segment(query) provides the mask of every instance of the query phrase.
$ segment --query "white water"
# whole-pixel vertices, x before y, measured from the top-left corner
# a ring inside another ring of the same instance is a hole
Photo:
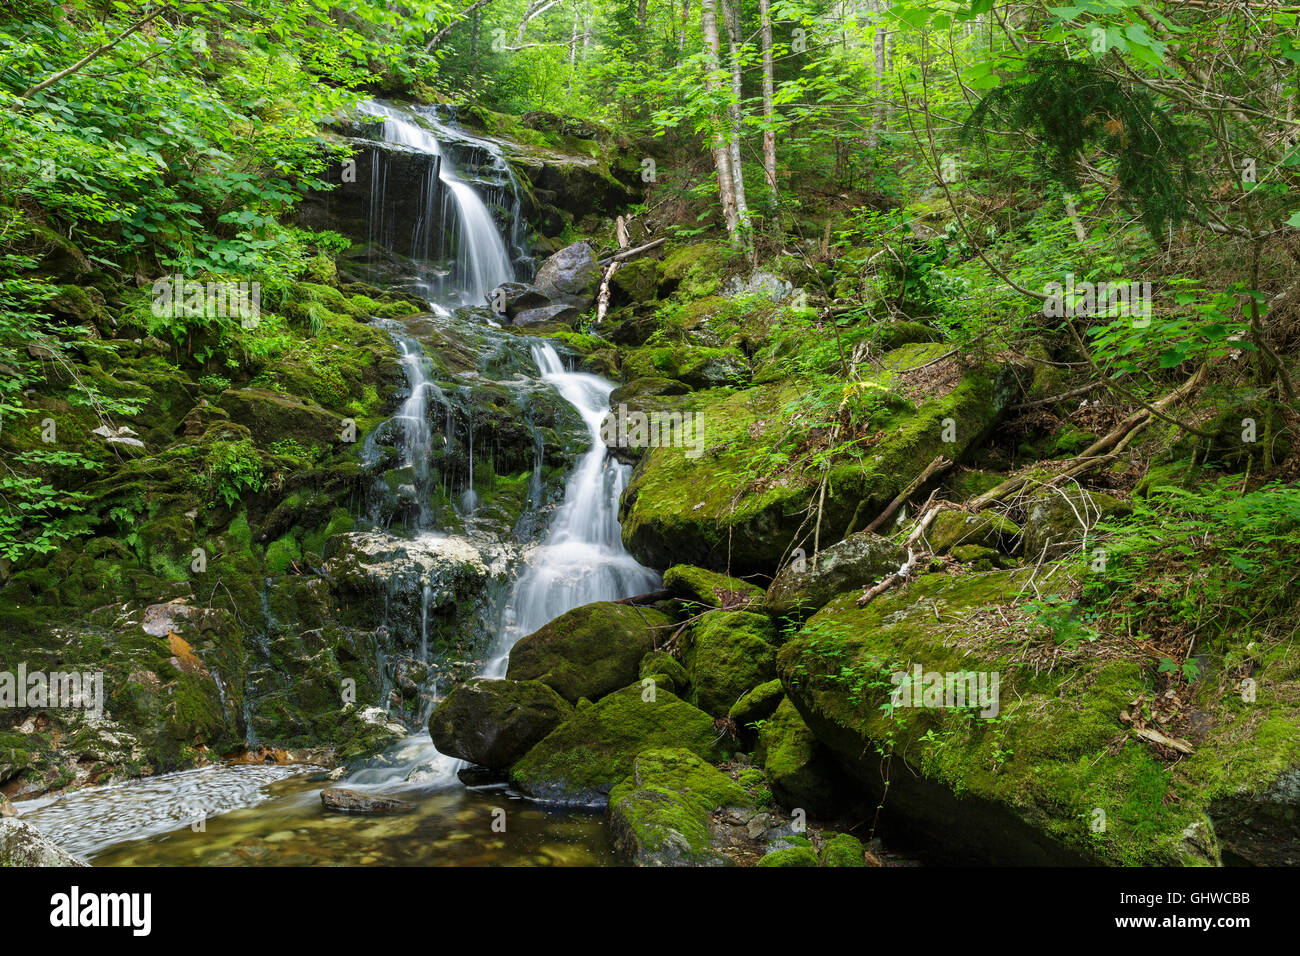
[[[568,480],[564,498],[541,542],[526,557],[527,566],[517,579],[504,606],[490,658],[480,674],[485,678],[504,678],[510,650],[518,640],[571,609],[593,602],[614,600],[652,591],[660,585],[660,575],[637,562],[623,549],[618,514],[619,500],[631,469],[608,456],[599,427],[609,408],[609,395],[614,385],[594,375],[568,371],[550,343],[537,343],[531,349],[541,375],[581,416],[588,428],[590,443]],[[464,762],[437,751],[427,733],[412,736],[386,755],[385,765],[360,770],[347,778],[347,786],[389,788],[402,783],[427,786],[452,785]]]
[[[648,592],[660,586],[659,575],[637,563],[622,547],[617,509],[631,469],[608,456],[598,428],[608,410],[612,384],[594,375],[568,371],[550,343],[536,343],[531,350],[542,380],[551,385],[580,414],[589,431],[590,443],[567,481],[564,499],[538,545],[531,550],[505,604],[483,677],[504,677],[510,650],[518,640],[576,606]],[[305,771],[303,766],[212,766],[22,803],[22,815],[70,851],[87,855],[119,842],[166,833],[234,809],[263,803],[270,783]],[[515,276],[505,245],[484,203],[444,159],[439,177],[457,210],[457,270],[452,279],[463,302],[482,303],[485,293]],[[350,774],[342,784],[350,788],[392,790],[404,786],[427,788],[456,786],[463,761],[438,752],[426,732],[405,738],[371,766]],[[446,398],[427,375],[419,347],[400,340],[401,360],[412,390],[395,417],[404,431],[404,465],[412,468],[421,497],[419,527],[427,527],[428,460],[436,437],[427,420],[430,396],[446,406]],[[381,104],[368,103],[362,109],[385,119],[385,136],[389,141],[443,156],[435,137]],[[420,655],[428,660],[428,631],[422,627]],[[447,435],[452,431],[449,405]]]
[[[636,562],[623,548],[618,517],[619,500],[631,469],[608,456],[599,427],[608,410],[612,384],[594,375],[567,371],[550,343],[534,344],[532,352],[544,379],[579,412],[589,430],[591,443],[568,480],[564,501],[541,545],[528,558],[528,567],[517,580],[503,615],[491,660],[484,671],[484,677],[504,677],[509,651],[518,640],[574,607],[594,602],[613,600],[651,591],[659,586],[659,575]]]
[[[490,212],[474,189],[464,181],[432,132],[416,124],[393,108],[374,101],[365,101],[358,106],[360,112],[384,119],[384,140],[440,157],[439,178],[443,195],[443,223],[455,223],[455,261],[453,281],[462,299],[462,305],[483,305],[489,292],[501,284],[515,279],[515,272],[505,245]]]

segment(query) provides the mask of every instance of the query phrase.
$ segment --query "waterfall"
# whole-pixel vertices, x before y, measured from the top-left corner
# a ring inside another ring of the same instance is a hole
[[[591,445],[577,464],[568,481],[564,500],[541,545],[529,556],[527,568],[517,580],[505,608],[491,659],[482,676],[501,677],[505,675],[509,651],[516,641],[569,610],[588,603],[617,599],[651,591],[659,585],[659,576],[638,563],[623,549],[618,514],[619,501],[632,468],[608,456],[599,428],[608,410],[612,384],[594,375],[567,371],[552,345],[540,342],[531,348],[542,375],[581,416],[588,428]]]
[[[509,252],[489,209],[472,186],[465,181],[433,132],[393,107],[374,101],[364,101],[358,107],[362,113],[383,119],[383,140],[436,157],[433,168],[437,170],[438,190],[425,185],[419,198],[423,210],[412,238],[412,249],[427,257],[435,191],[442,196],[442,253],[453,258],[450,290],[460,305],[484,305],[488,292],[505,282],[513,281],[516,276]]]
[[[564,498],[536,545],[525,555],[525,565],[502,605],[496,630],[481,677],[504,678],[510,649],[521,638],[569,610],[591,602],[622,598],[656,589],[660,576],[636,562],[623,548],[618,517],[619,501],[632,469],[609,456],[600,432],[614,385],[596,376],[568,370],[551,343],[534,339],[529,348],[540,378],[577,411],[587,428],[588,444],[567,480]],[[434,165],[442,194],[444,231],[455,228],[451,244],[454,260],[447,288],[439,290],[447,304],[482,304],[488,291],[516,276],[507,245],[481,196],[455,166],[439,137],[467,142],[505,165],[498,152],[423,113],[409,114],[372,100],[361,105],[364,113],[383,118],[385,141],[438,157]],[[454,435],[450,407],[439,387],[427,378],[422,350],[415,341],[394,332],[411,393],[393,419],[403,432],[404,467],[411,467],[420,499],[419,534],[436,534],[429,519],[429,460],[436,437],[428,426],[431,396],[448,407],[447,442]],[[405,782],[426,786],[452,784],[463,762],[438,752],[425,732],[408,738],[387,754],[382,765],[362,769],[349,776],[348,786],[388,787]],[[473,418],[468,425],[470,480],[460,499],[464,517],[472,514],[477,504],[473,486]],[[433,217],[431,190],[422,187],[418,199],[429,204],[417,221],[414,249]],[[528,495],[540,503],[541,438]],[[421,621],[420,657],[428,658],[427,622]],[[517,206],[517,193],[508,174],[503,178]],[[512,228],[517,231],[520,219],[514,216]]]

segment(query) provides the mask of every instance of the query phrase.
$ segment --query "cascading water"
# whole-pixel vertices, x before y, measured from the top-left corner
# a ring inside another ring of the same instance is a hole
[[[617,510],[631,469],[608,455],[599,427],[609,409],[609,397],[614,385],[592,374],[568,371],[552,345],[538,341],[531,350],[542,377],[579,413],[587,427],[590,444],[567,481],[565,496],[541,543],[531,552],[502,609],[497,634],[481,677],[504,678],[510,649],[521,638],[569,610],[591,602],[615,600],[651,591],[660,585],[659,574],[639,564],[622,546]],[[402,781],[427,786],[452,784],[463,762],[438,752],[426,733],[406,740],[382,767],[363,769],[349,777],[349,786],[391,786]]]
[[[585,846],[557,846],[544,820],[529,816],[513,827],[509,854],[495,840],[480,858],[456,849],[471,846],[458,822],[466,812],[483,813],[499,800],[459,786],[460,760],[437,752],[426,731],[406,738],[371,765],[346,775],[347,788],[422,791],[417,815],[393,817],[391,834],[377,837],[373,823],[358,840],[351,828],[320,816],[319,790],[324,784],[298,767],[217,766],[30,803],[26,809],[36,823],[69,840],[69,846],[109,862],[149,862],[201,860],[226,865],[274,860],[288,863],[424,861],[445,862],[460,854],[471,863],[508,862],[512,852],[529,861],[602,863],[608,859],[603,829],[581,824]],[[600,431],[613,386],[596,376],[568,370],[551,344],[536,340],[529,345],[541,379],[577,411],[587,430],[588,444],[567,481],[564,496],[503,601],[482,677],[501,678],[515,641],[581,604],[630,596],[657,588],[660,576],[637,563],[622,547],[617,509],[631,469],[608,456]],[[486,292],[517,277],[515,263],[531,265],[521,250],[518,215],[507,215],[513,235],[504,240],[485,202],[450,160],[431,129],[443,129],[435,117],[420,116],[432,128],[424,128],[385,104],[365,103],[362,111],[383,119],[385,141],[438,157],[415,200],[427,205],[411,242],[417,256],[432,248],[433,204],[441,192],[443,234],[440,252],[453,261],[446,282],[431,290],[431,307],[449,323],[462,323],[449,313],[458,306],[483,304]],[[413,537],[445,537],[430,499],[450,497],[448,469],[431,464],[458,437],[453,406],[462,396],[445,392],[431,379],[420,343],[393,330],[410,391],[390,423],[400,431],[401,471],[408,468],[417,511],[404,522]],[[544,442],[530,421],[537,447],[527,493],[531,510],[515,532],[530,536],[543,499],[542,470]],[[421,622],[411,650],[426,664],[432,652],[429,628],[432,587],[425,581],[419,585]],[[371,434],[363,448],[362,460],[373,467],[387,454]],[[518,193],[508,171],[501,176],[517,213]],[[462,507],[474,509],[473,480],[460,496]],[[186,823],[208,819],[209,833],[197,836]],[[431,425],[431,414],[446,417],[443,433]],[[505,164],[486,144],[470,142]],[[156,804],[174,808],[166,814],[152,809]],[[437,698],[436,684],[423,688]],[[155,822],[139,827],[141,815]]]
[[[569,610],[588,603],[619,599],[650,591],[659,585],[659,575],[636,562],[623,548],[618,517],[619,502],[631,469],[609,457],[599,429],[609,407],[610,383],[594,375],[567,371],[552,345],[540,342],[531,348],[542,375],[582,417],[589,430],[591,443],[569,479],[562,505],[541,546],[529,557],[528,568],[517,580],[502,617],[502,624],[484,677],[503,677],[513,643]]]
[[[383,136],[386,141],[437,157],[436,163],[438,190],[424,189],[425,195],[419,198],[425,205],[425,212],[419,221],[428,224],[433,218],[434,191],[442,194],[442,221],[444,225],[444,253],[450,252],[453,262],[449,285],[441,291],[457,299],[457,305],[484,305],[488,291],[515,279],[515,270],[503,239],[489,209],[472,186],[465,181],[433,132],[418,125],[400,111],[376,101],[365,101],[358,106],[362,113],[383,119]],[[413,237],[412,248],[427,251],[427,226],[423,234]]]

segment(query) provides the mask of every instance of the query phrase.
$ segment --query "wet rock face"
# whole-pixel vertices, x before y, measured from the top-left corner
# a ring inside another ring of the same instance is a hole
[[[572,324],[595,303],[595,294],[601,271],[592,249],[587,242],[578,242],[561,249],[543,262],[531,284],[509,283],[499,287],[488,295],[488,299],[517,327],[553,322]]]
[[[571,715],[573,708],[551,688],[537,681],[474,679],[454,689],[430,717],[429,730],[434,743],[440,752],[495,770],[505,769],[524,756],[532,747]]]
[[[438,179],[439,157],[367,138],[358,139],[352,165],[332,164],[324,177],[325,181],[338,184],[332,191],[309,193],[300,208],[299,221],[307,228],[333,230],[360,242],[374,241],[402,255],[417,256],[426,251],[414,241],[425,232],[425,213],[431,209],[435,221],[429,225],[433,236],[441,233],[441,185]],[[372,186],[375,182],[383,185],[383,195],[372,198]],[[372,137],[381,135],[381,130],[356,130]],[[425,203],[422,197],[433,189],[432,202]]]
[[[363,793],[345,788],[328,788],[320,793],[322,804],[327,811],[357,814],[384,814],[412,812],[416,806],[406,801]]]
[[[1245,794],[1218,801],[1211,805],[1210,816],[1223,862],[1230,865],[1283,866],[1294,867],[1300,865],[1300,767],[1294,767],[1279,775],[1272,785],[1259,794],[1252,796]]]

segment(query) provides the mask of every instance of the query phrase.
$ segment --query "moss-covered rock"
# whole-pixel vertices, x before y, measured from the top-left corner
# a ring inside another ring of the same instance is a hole
[[[849,834],[837,834],[824,842],[821,851],[821,865],[828,867],[868,867],[865,857],[867,849],[860,840]]]
[[[1114,644],[1107,653],[1068,653],[1049,671],[1019,664],[1019,647],[1047,640],[1031,623],[1020,629],[974,627],[975,611],[1020,603],[1031,574],[1040,593],[1064,593],[1072,587],[1069,573],[1059,564],[981,574],[928,574],[859,608],[852,594],[831,601],[782,647],[777,663],[787,694],[817,738],[854,777],[870,801],[882,798],[881,759],[889,754],[892,767],[884,814],[907,827],[921,845],[948,858],[1008,863],[1211,864],[1231,851],[1232,829],[1211,838],[1217,800],[1262,798],[1300,758],[1300,729],[1290,703],[1300,697],[1293,649],[1255,675],[1261,694],[1248,704],[1233,687],[1198,681],[1196,706],[1204,711],[1204,731],[1191,752],[1172,765],[1135,737],[1128,737],[1119,716],[1137,699],[1155,694],[1156,675],[1145,655]],[[961,709],[936,698],[934,705],[889,707],[897,680],[917,664],[927,672],[999,674],[996,712]]]
[[[684,662],[691,681],[691,702],[716,717],[724,717],[747,691],[775,677],[775,629],[767,616],[746,611],[712,611],[704,615],[693,627],[685,642]]]
[[[442,702],[430,717],[429,730],[432,740],[440,752],[493,769],[507,769],[573,713],[572,706],[547,685],[534,681],[474,679],[456,687]]]
[[[230,414],[231,420],[246,427],[259,445],[266,446],[288,438],[328,445],[340,440],[343,433],[342,418],[303,398],[262,389],[232,389],[222,393],[217,405]]]
[[[609,822],[614,845],[623,857],[638,866],[705,866],[730,865],[730,859],[710,846],[709,813],[719,807],[752,807],[753,799],[740,785],[688,750],[660,749],[641,752],[634,761],[632,773],[612,790],[609,799]]]
[[[764,469],[759,480],[737,484],[736,476],[748,474],[755,461],[764,461],[764,450],[779,445],[787,434],[788,406],[802,394],[797,385],[787,382],[738,391],[709,390],[690,397],[681,409],[694,412],[703,454],[687,456],[685,447],[650,448],[637,466],[621,504],[624,545],[644,564],[661,567],[684,562],[714,569],[729,568],[732,574],[771,573],[797,543],[798,534],[811,534],[807,520],[809,502],[815,499],[823,476],[816,468],[782,475],[778,481]],[[938,453],[957,458],[984,440],[1017,391],[1013,378],[1006,369],[979,369],[968,372],[952,390],[921,405],[918,410],[892,403],[873,416],[871,427],[882,434],[861,459],[844,459],[831,468],[821,509],[821,527],[841,533],[860,515],[877,515]]]
[[[760,867],[818,867],[820,863],[816,850],[809,846],[795,846],[772,851],[761,858],[756,865]]]
[[[900,546],[878,535],[862,532],[853,535],[813,556],[789,563],[781,569],[766,593],[765,604],[767,611],[775,617],[804,617],[823,606],[838,594],[851,590],[859,590],[898,569],[906,557]]]
[[[1049,561],[1081,546],[1095,526],[1105,518],[1132,513],[1132,505],[1109,494],[1071,487],[1046,492],[1031,499],[1025,506],[1026,513],[1023,535],[1025,558],[1037,560],[1044,554]]]
[[[1010,554],[1017,549],[1021,530],[1015,523],[1004,517],[986,510],[974,514],[953,510],[944,510],[937,515],[924,536],[933,554],[947,554],[960,545],[978,545],[994,548],[1001,548]]]
[[[723,608],[744,607],[761,601],[764,592],[762,588],[736,578],[688,565],[675,565],[664,572],[663,580],[665,588],[672,591],[681,599],[708,607]]]
[[[745,693],[731,708],[728,713],[728,718],[740,728],[745,728],[751,723],[765,720],[774,712],[784,697],[784,691],[778,678],[756,686]]]
[[[845,807],[847,796],[841,774],[789,699],[783,699],[771,715],[760,726],[755,757],[766,773],[773,795],[780,804],[789,809],[801,808],[813,817],[830,817]]]
[[[687,671],[670,653],[663,651],[654,651],[644,657],[639,666],[639,676],[643,682],[647,679],[654,679],[656,687],[662,687],[679,696],[685,697],[689,691],[690,681]]]
[[[706,759],[712,755],[717,737],[710,716],[660,688],[650,696],[637,684],[613,693],[585,708],[579,707],[575,715],[537,744],[511,769],[510,781],[523,792],[540,800],[573,805],[604,806],[611,789],[632,772],[635,758],[646,750],[667,748],[684,749]]]
[[[656,647],[656,634],[665,640],[672,622],[667,615],[654,609],[606,602],[600,602],[573,609],[517,642],[511,650],[507,674],[513,680],[537,680],[552,687],[565,699],[575,703],[582,696],[594,701],[637,680],[641,660]]]

